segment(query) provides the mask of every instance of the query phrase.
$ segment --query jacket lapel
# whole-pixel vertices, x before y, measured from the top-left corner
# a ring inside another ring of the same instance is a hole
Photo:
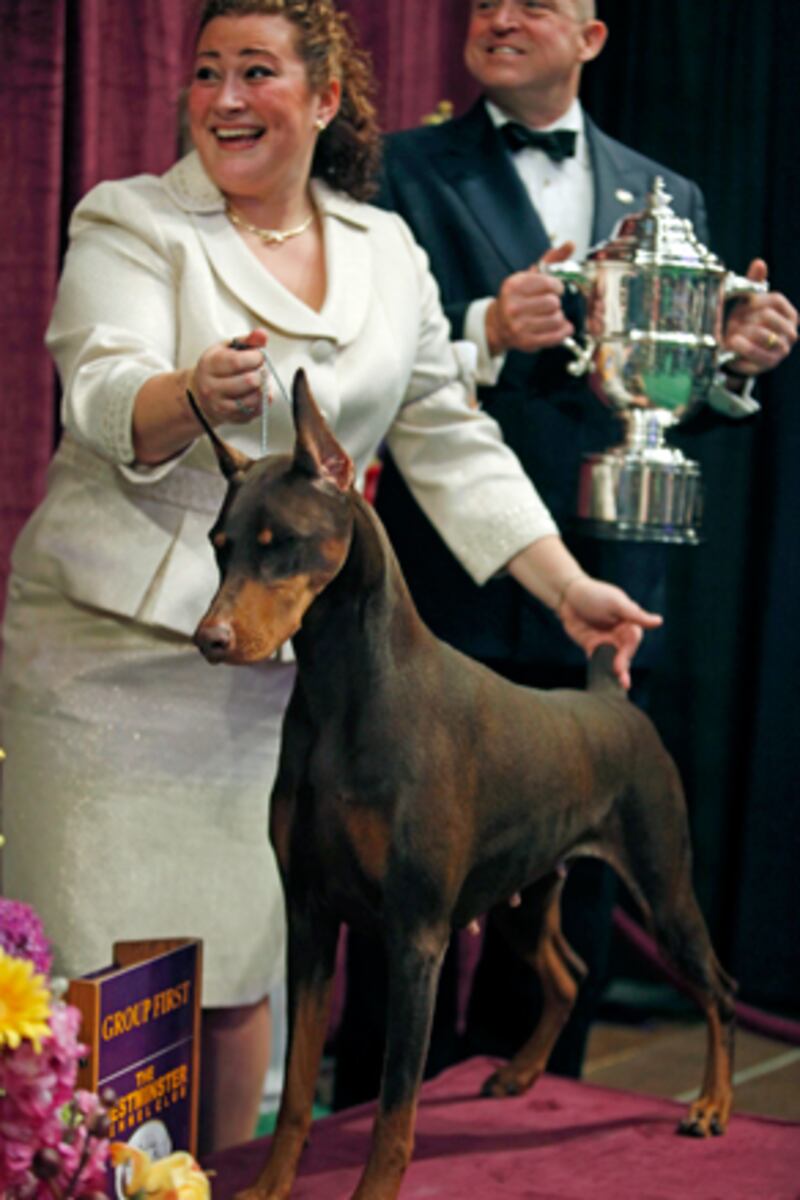
[[[367,320],[370,300],[373,294],[371,278],[373,267],[373,260],[363,206],[341,194],[334,192],[318,181],[312,181],[312,190],[318,207],[324,216],[324,227],[327,281],[326,297],[320,315],[341,345],[349,344],[355,339]]]
[[[603,133],[589,118],[585,115],[586,133],[592,162],[595,194],[592,239],[593,246],[610,238],[617,223],[622,217],[641,211],[652,183],[652,178],[642,167],[640,161],[634,161],[626,148]]]
[[[175,201],[188,213],[206,256],[221,284],[252,312],[255,318],[278,332],[291,337],[333,340],[344,345],[353,340],[366,319],[370,286],[371,262],[369,239],[359,205],[335,193],[317,181],[312,182],[313,197],[323,219],[327,281],[327,296],[318,314],[286,289],[252,254],[225,215],[223,196],[208,178],[195,151],[182,160],[164,176],[166,187]]]
[[[470,111],[440,127],[448,136],[444,147],[438,144],[434,167],[459,194],[510,271],[525,269],[540,258],[551,245],[540,219],[530,201],[501,138],[480,99]]]

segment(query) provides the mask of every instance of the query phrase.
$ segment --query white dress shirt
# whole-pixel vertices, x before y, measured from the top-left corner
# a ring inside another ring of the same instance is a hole
[[[541,149],[527,146],[513,153],[512,161],[553,246],[569,241],[575,244],[574,258],[582,262],[590,248],[594,203],[594,186],[589,149],[584,130],[583,109],[577,98],[558,121],[537,130],[542,133],[564,128],[576,134],[575,155],[556,163]],[[486,101],[486,109],[497,128],[508,122],[509,116],[491,101]]]

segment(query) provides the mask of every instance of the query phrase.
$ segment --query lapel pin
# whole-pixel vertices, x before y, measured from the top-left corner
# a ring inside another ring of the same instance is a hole
[[[624,188],[618,188],[615,192],[615,198],[621,203],[628,204],[632,203],[634,197],[632,192]]]

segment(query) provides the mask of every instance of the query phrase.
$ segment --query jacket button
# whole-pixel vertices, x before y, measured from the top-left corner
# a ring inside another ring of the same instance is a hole
[[[319,363],[325,362],[332,357],[335,351],[334,343],[325,339],[320,339],[313,341],[310,347],[310,353],[313,360]]]

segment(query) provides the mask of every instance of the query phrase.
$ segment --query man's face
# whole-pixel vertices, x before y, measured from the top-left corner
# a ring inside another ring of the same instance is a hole
[[[584,0],[470,0],[470,17],[465,48],[465,60],[468,70],[488,94],[497,96],[502,102],[503,94],[563,87],[577,92],[581,66],[600,50],[593,44],[592,33],[600,23],[585,20]]]

